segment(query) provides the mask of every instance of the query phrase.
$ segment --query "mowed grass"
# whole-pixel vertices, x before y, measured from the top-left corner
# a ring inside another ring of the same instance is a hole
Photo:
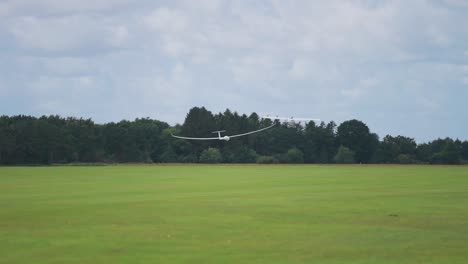
[[[255,263],[468,263],[468,167],[380,166],[106,166],[98,167],[0,167],[0,263]]]

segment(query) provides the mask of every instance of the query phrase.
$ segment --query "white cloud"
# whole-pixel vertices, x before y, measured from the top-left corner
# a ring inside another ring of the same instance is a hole
[[[250,55],[246,56],[243,56],[239,58],[228,58],[228,64],[233,74],[235,80],[241,83],[245,83],[250,81],[261,80],[267,81],[273,79],[274,75],[275,62],[273,58],[267,55]]]
[[[299,59],[295,59],[297,60],[294,60],[293,64],[290,70],[289,71],[289,75],[294,79],[302,79],[306,77],[308,73],[309,67],[308,63],[306,61]]]
[[[420,106],[426,111],[433,112],[439,109],[439,104],[434,100],[433,100],[422,95],[415,98],[415,102]]]
[[[166,33],[179,33],[185,31],[189,25],[188,26],[189,22],[187,16],[182,12],[178,10],[173,10],[168,8],[162,7],[164,8],[158,8],[148,15],[149,16],[144,17],[144,21],[149,27],[161,32]]]
[[[202,12],[206,14],[212,15],[217,13],[220,9],[223,4],[224,1],[218,0],[199,0],[195,1],[189,0],[184,0],[180,2],[184,4],[182,5],[187,8],[189,10],[195,10],[198,12]]]
[[[129,34],[128,30],[126,26],[121,25],[119,26],[111,26],[106,29],[109,33],[109,42],[112,46],[116,47],[120,47],[124,45],[126,42],[129,36]]]
[[[9,91],[7,87],[2,81],[2,79],[0,79],[0,96],[6,96],[8,95],[8,91]]]
[[[29,85],[32,88],[31,91],[48,96],[54,96],[68,94],[78,94],[86,92],[90,92],[95,89],[95,82],[94,77],[86,75],[69,77],[62,77],[42,75],[32,81]]]
[[[190,31],[189,24],[189,19],[181,10],[175,10],[163,7],[164,8],[158,8],[148,15],[143,18],[143,23],[155,32],[155,37],[160,39],[162,42],[162,48],[165,52],[167,54],[171,56],[178,56],[189,52],[192,43],[183,39]]]
[[[10,13],[10,9],[11,9],[7,2],[2,2],[4,3],[0,3],[0,18],[5,17]]]
[[[128,34],[126,28],[120,25],[112,25],[112,21],[92,16],[80,15],[75,16],[41,18],[31,16],[18,18],[13,21],[10,30],[21,45],[25,48],[29,48],[55,52],[64,52],[89,48],[102,48],[114,46],[121,46],[125,41]]]
[[[427,31],[428,36],[430,37],[431,41],[438,45],[442,46],[446,46],[452,43],[451,39],[441,30],[437,29],[433,27],[430,27]]]
[[[468,1],[464,0],[445,0],[446,3],[459,7],[462,7],[467,8],[468,6]]]
[[[96,72],[96,67],[91,64],[88,59],[77,57],[30,57],[26,56],[18,58],[18,62],[24,69],[28,69],[30,71],[34,71],[34,68],[41,68],[50,75],[59,76],[77,76],[85,74],[92,74]]]
[[[0,3],[0,10],[6,10],[8,15],[14,15],[16,14],[21,16],[26,15],[35,15],[39,14],[50,15],[55,15],[74,14],[84,12],[109,11],[115,8],[128,6],[134,1],[128,0],[69,0],[65,1],[57,0],[36,0],[32,1],[28,0],[4,0],[4,2]]]
[[[342,95],[355,99],[368,95],[372,88],[373,89],[377,88],[379,84],[378,80],[374,78],[366,78],[358,81],[358,82],[353,88],[349,89],[345,89],[341,90]]]
[[[468,85],[468,65],[460,65],[462,66],[458,66],[458,68],[456,72],[458,72],[460,76],[461,80],[461,81],[464,85]]]

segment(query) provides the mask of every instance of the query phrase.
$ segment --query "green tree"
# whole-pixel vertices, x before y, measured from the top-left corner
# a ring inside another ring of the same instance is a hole
[[[10,118],[6,116],[1,116],[0,119],[0,164],[14,164],[15,162],[14,158],[15,154],[16,146],[16,137],[15,132],[13,128],[12,123]]]
[[[410,138],[402,136],[393,137],[387,134],[379,145],[377,152],[377,162],[382,163],[400,163],[402,162],[407,163],[408,161],[404,158],[400,159],[400,155],[404,155],[411,160],[412,160],[416,153],[417,145],[413,138]]]
[[[315,163],[329,163],[332,161],[335,154],[337,150],[336,143],[336,124],[332,121],[326,125],[323,121],[318,126],[312,121],[307,124],[305,130],[305,136],[304,134],[305,142],[304,153],[306,162]]]
[[[287,162],[290,163],[304,163],[304,158],[303,153],[300,149],[296,148],[292,148],[288,150],[286,154]]]
[[[192,137],[212,137],[217,135],[211,133],[214,131],[219,130],[215,121],[213,114],[204,107],[195,107],[190,109],[181,128],[180,133],[185,136]],[[215,146],[219,146],[219,142],[200,141],[192,141],[192,151],[196,156],[200,155],[201,151],[209,147]]]
[[[343,164],[351,164],[355,162],[354,156],[354,152],[352,151],[348,148],[341,145],[338,150],[338,151],[333,160],[336,162],[334,163]]]
[[[432,158],[432,163],[437,164],[460,164],[460,154],[453,140],[447,138],[446,140],[445,138],[445,144],[440,152],[435,153]]]
[[[400,154],[397,156],[397,160],[399,164],[409,164],[414,163],[414,162],[411,156],[407,154]]]
[[[220,163],[222,160],[222,156],[220,152],[217,148],[211,148],[211,147],[201,152],[200,161],[202,163]]]
[[[253,150],[245,146],[242,146],[237,153],[238,157],[238,162],[241,163],[255,163],[257,159],[258,156],[256,152]]]
[[[258,156],[256,163],[261,164],[275,164],[279,163],[278,159],[274,158],[276,157],[270,156]]]
[[[225,147],[223,152],[224,162],[231,163],[255,163],[257,159],[257,153],[253,150],[244,145],[240,145],[242,146],[229,147]]]
[[[20,115],[16,116],[0,116],[0,164],[37,164],[79,162],[201,162],[200,155],[203,150],[214,148],[218,150],[223,162],[247,163],[254,162],[275,162],[286,163],[290,162],[327,163],[333,162],[337,156],[339,162],[350,162],[351,159],[345,159],[340,157],[348,155],[346,151],[338,153],[338,147],[341,145],[353,153],[354,162],[411,163],[457,164],[468,161],[468,141],[453,140],[449,138],[439,139],[417,145],[412,138],[400,136],[386,136],[380,143],[377,135],[371,132],[365,124],[357,120],[350,120],[342,123],[337,129],[334,122],[317,124],[310,122],[304,128],[301,124],[275,122],[275,128],[245,137],[233,138],[230,142],[218,141],[209,141],[199,142],[172,138],[171,133],[182,135],[200,137],[212,136],[212,130],[226,129],[228,134],[242,133],[271,125],[272,121],[268,119],[261,119],[255,112],[249,116],[228,110],[214,115],[203,107],[193,107],[189,112],[183,124],[170,127],[167,123],[147,118],[138,118],[133,121],[122,120],[116,123],[96,124],[90,119],[69,117],[65,118],[55,115],[38,117]]]
[[[424,144],[419,144],[416,149],[416,158],[420,163],[427,164],[431,162],[431,158],[433,154],[431,148],[431,146],[427,143],[422,143]]]
[[[355,158],[356,162],[361,163],[367,163],[371,162],[377,149],[379,143],[378,138],[376,134],[370,132],[369,128],[362,122],[354,119],[352,120],[346,121],[338,126],[337,133],[338,143],[346,147],[347,147],[355,153]]]
[[[462,142],[461,151],[461,157],[464,161],[468,162],[468,141],[464,141]]]
[[[164,152],[160,155],[159,159],[161,162],[168,163],[172,163],[177,162],[179,161],[178,157],[175,152],[172,146],[168,145]]]
[[[181,132],[186,136],[197,137],[205,137],[212,134],[210,133],[217,130],[214,117],[212,113],[203,107],[199,108],[200,107],[194,107],[189,111],[181,128]]]

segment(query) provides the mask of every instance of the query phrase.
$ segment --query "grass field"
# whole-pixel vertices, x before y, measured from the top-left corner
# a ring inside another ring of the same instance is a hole
[[[100,167],[0,167],[0,263],[256,263],[468,263],[468,167],[390,166],[104,166]]]

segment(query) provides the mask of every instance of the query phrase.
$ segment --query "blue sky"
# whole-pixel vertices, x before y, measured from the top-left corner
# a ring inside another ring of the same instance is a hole
[[[20,114],[43,115],[54,114],[91,118],[99,123],[139,117],[151,117],[175,124],[183,121],[188,110],[194,106],[204,106],[215,112],[229,108],[238,112],[321,118],[325,121],[333,120],[339,123],[352,118],[363,120],[371,129],[382,137],[387,134],[410,136],[421,142],[441,137],[468,138],[468,1],[461,0],[431,1],[242,1],[200,0],[194,1],[62,0],[0,0],[0,114],[13,115]]]

